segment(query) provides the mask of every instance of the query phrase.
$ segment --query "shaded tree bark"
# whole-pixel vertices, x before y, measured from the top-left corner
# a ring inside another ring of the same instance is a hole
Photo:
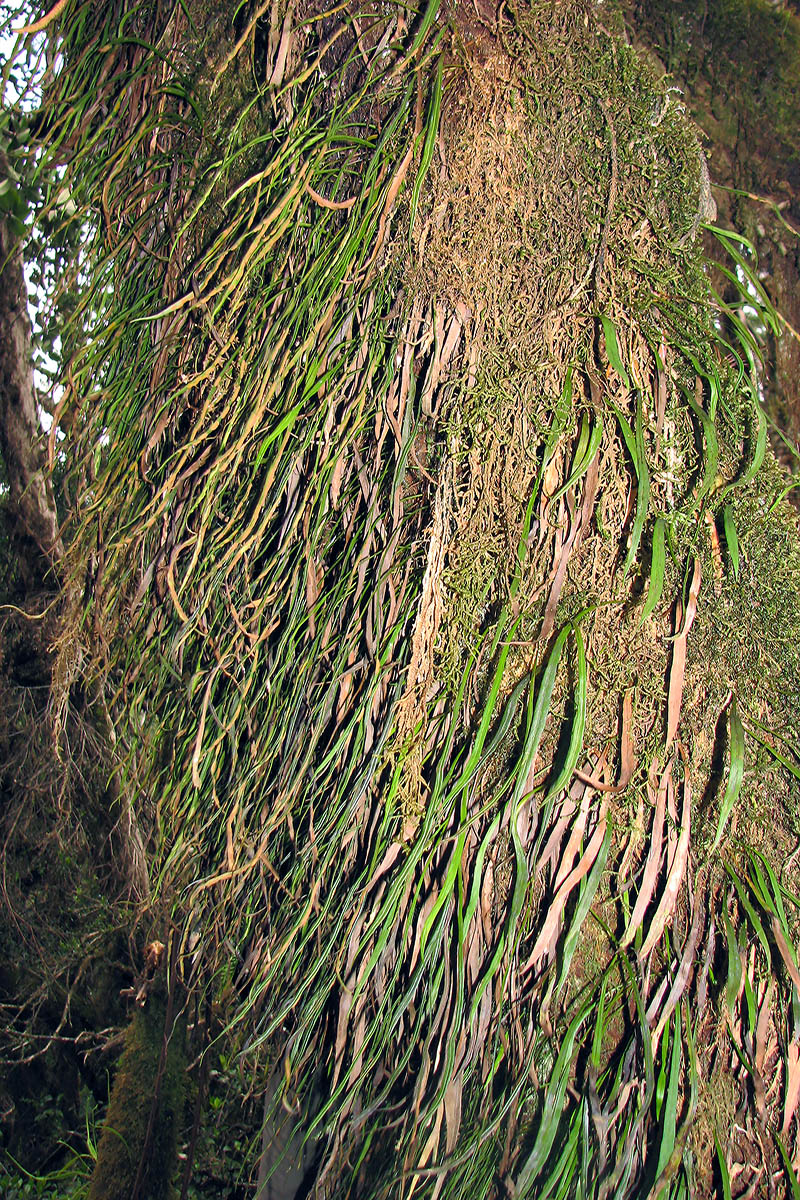
[[[800,97],[795,83],[800,69],[800,18],[797,4],[769,4],[732,0],[694,0],[682,5],[664,4],[662,0],[641,0],[630,7],[636,48],[657,59],[679,85],[693,117],[707,138],[709,162],[721,224],[745,232],[758,251],[759,275],[782,317],[782,333],[768,342],[763,383],[767,413],[795,445],[800,445],[800,132]],[[795,471],[798,465],[776,434],[772,444],[778,458]]]
[[[28,586],[35,585],[53,566],[63,552],[51,479],[47,471],[37,410],[31,359],[31,331],[27,308],[27,289],[24,277],[22,243],[7,215],[0,215],[0,446],[6,471],[10,503],[8,508],[9,534],[16,548],[23,582]],[[0,178],[8,175],[8,159],[0,150]]]

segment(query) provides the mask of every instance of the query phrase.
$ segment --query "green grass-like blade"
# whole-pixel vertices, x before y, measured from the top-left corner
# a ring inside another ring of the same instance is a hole
[[[590,429],[588,419],[584,417],[574,459],[574,465],[567,479],[556,491],[550,499],[549,504],[553,504],[567,491],[578,482],[587,471],[596,453],[602,439],[603,431],[602,419],[598,415],[594,424]]]
[[[604,314],[599,314],[603,330],[606,350],[609,362],[621,379],[627,389],[631,391],[631,383],[622,361],[617,338],[616,328],[611,318]]]
[[[721,806],[717,829],[712,851],[717,849],[722,837],[726,825],[741,790],[744,768],[744,731],[739,715],[735,696],[731,701],[729,712],[729,754],[730,762],[727,782]]]
[[[731,505],[727,504],[723,511],[723,527],[730,560],[735,579],[738,580],[740,563],[738,535]]]
[[[647,597],[639,622],[640,627],[652,615],[662,595],[665,575],[666,559],[665,542],[666,524],[663,518],[658,517],[653,528],[651,565]]]
[[[522,577],[522,573],[527,553],[531,524],[535,507],[546,470],[571,411],[573,390],[573,370],[571,366],[567,371],[565,381],[557,403],[545,444],[540,465],[532,486],[523,521],[522,529],[517,549],[517,560],[513,577],[509,589],[510,600],[514,600],[518,592]]]
[[[538,1200],[548,1200],[552,1196],[559,1198],[570,1190],[577,1166],[578,1154],[578,1143],[581,1132],[580,1110],[576,1109],[572,1116],[569,1130],[564,1147],[548,1177],[543,1181],[537,1194]]]
[[[718,1165],[723,1193],[723,1200],[732,1200],[732,1196],[730,1178],[726,1160],[717,1134],[715,1131],[715,1145]]]
[[[790,933],[783,901],[783,889],[780,884],[773,868],[766,857],[758,850],[749,850],[748,856],[753,867],[757,872],[764,894],[771,895],[770,911],[779,918],[785,932]],[[769,883],[764,880],[759,864],[761,864],[766,872]]]
[[[507,925],[496,946],[491,960],[475,990],[470,1015],[470,1024],[474,1018],[483,993],[497,972],[504,950],[512,943],[527,889],[529,871],[517,828],[517,814],[525,793],[525,785],[542,736],[549,709],[561,654],[568,637],[574,626],[570,622],[559,634],[545,666],[537,693],[532,683],[529,699],[529,720],[523,750],[514,769],[515,784],[510,803],[509,825],[515,854],[515,879]]]
[[[608,402],[616,416],[624,442],[632,460],[637,480],[637,492],[636,509],[629,546],[623,565],[623,577],[627,574],[635,558],[641,538],[649,506],[650,488],[650,479],[644,444],[642,405],[641,393],[637,390],[636,403],[635,429],[632,429],[630,423],[617,405],[609,399]]]
[[[572,1021],[564,1036],[543,1101],[541,1121],[533,1147],[524,1164],[517,1179],[515,1193],[519,1200],[530,1194],[530,1190],[546,1163],[552,1149],[562,1117],[564,1099],[571,1069],[573,1048],[579,1030],[595,1003],[593,999],[583,1007]]]
[[[483,863],[489,846],[496,836],[500,826],[500,814],[498,813],[494,818],[482,839],[476,855],[473,870],[473,880],[468,903],[464,918],[464,928],[468,929],[478,905],[482,880]],[[507,732],[515,715],[523,691],[530,682],[529,677],[525,677],[516,686],[507,703],[497,728],[484,754],[483,759],[488,759]]]
[[[440,0],[429,0],[413,42],[409,52],[409,58],[421,47],[438,14],[440,4]]]
[[[796,778],[800,781],[800,768],[764,738],[755,733],[748,717],[748,735],[751,737],[767,750],[769,754]]]
[[[425,138],[419,167],[413,187],[410,205],[409,232],[410,241],[415,222],[419,199],[433,156],[438,132],[442,97],[443,57],[440,54],[430,103],[426,119]]]
[[[524,793],[525,783],[540,743],[549,709],[561,655],[569,635],[576,627],[571,623],[563,628],[556,639],[544,669],[537,692],[531,687],[530,699],[534,704],[524,746],[518,765],[515,769],[516,781],[512,799],[512,810],[515,812]]]
[[[612,841],[612,828],[609,821],[598,856],[590,872],[581,885],[578,899],[567,934],[564,939],[563,949],[561,953],[561,969],[555,994],[560,993],[567,979],[572,959],[576,951],[581,930],[592,904],[603,876]]]
[[[450,898],[461,864],[468,831],[464,824],[466,817],[466,789],[481,761],[483,748],[493,716],[510,646],[510,638],[503,647],[497,664],[474,743],[462,774],[455,784],[452,793],[454,799],[460,794],[463,798],[461,818],[461,828],[442,888],[422,930],[420,946],[423,954],[429,933],[442,907]],[[521,690],[518,684],[501,717],[498,732],[501,736],[507,730],[513,717]],[[499,739],[494,737],[491,745],[496,745]]]
[[[719,460],[719,444],[714,422],[707,412],[698,404],[688,389],[682,388],[688,406],[702,424],[705,447],[705,456],[703,476],[697,491],[696,500],[698,504],[709,494],[715,484]]]
[[[623,577],[627,574],[636,556],[641,538],[649,507],[650,491],[650,479],[644,444],[642,401],[641,392],[637,390],[636,399],[635,438],[635,465],[638,480],[636,510],[630,543],[623,567]]]
[[[789,1156],[779,1134],[776,1131],[773,1135],[783,1163],[793,1200],[800,1200],[800,1184]]]
[[[544,805],[564,787],[568,784],[576,767],[583,745],[587,713],[588,671],[584,641],[579,626],[572,626],[575,637],[577,653],[577,675],[574,702],[574,712],[569,744],[564,762],[556,778],[550,786],[543,801]]]
[[[731,865],[727,863],[727,870],[734,884],[740,902],[753,928],[764,952],[768,966],[771,966],[771,948],[763,924],[748,895],[743,882]]]
[[[753,401],[753,410],[756,426],[755,446],[751,463],[736,485],[743,486],[747,484],[756,476],[764,461],[766,452],[768,428],[766,416],[757,395],[755,395]]]
[[[682,1062],[681,1043],[681,1027],[680,1008],[677,1008],[672,1022],[673,1028],[672,1053],[665,1101],[663,1127],[656,1173],[656,1178],[660,1177],[669,1163],[675,1143],[677,1126],[678,1088]],[[658,1195],[663,1196],[665,1192],[661,1191]]]

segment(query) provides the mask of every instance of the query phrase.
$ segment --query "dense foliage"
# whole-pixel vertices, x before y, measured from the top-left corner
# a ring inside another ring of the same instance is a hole
[[[126,900],[103,919],[102,955],[120,922],[150,946],[148,972],[129,988],[134,1010],[88,1195],[167,1195],[169,1175],[187,1197],[216,1153],[207,1136],[214,1111],[260,1110],[234,1151],[240,1177],[290,1191],[303,1174],[323,1196],[679,1196],[776,1174],[789,1186],[798,1135],[796,877],[800,614],[800,543],[783,476],[770,459],[760,393],[764,341],[785,331],[759,278],[751,239],[718,227],[698,137],[680,102],[590,4],[532,2],[511,10],[357,5],[221,8],[206,2],[129,6],[69,0],[44,19],[43,102],[23,145],[44,262],[64,264],[58,278],[41,270],[61,342],[49,458],[63,469],[63,539],[46,711],[59,753],[52,782],[80,761],[82,794],[101,792],[113,814],[113,868]],[[701,244],[705,230],[731,292],[714,291]]]

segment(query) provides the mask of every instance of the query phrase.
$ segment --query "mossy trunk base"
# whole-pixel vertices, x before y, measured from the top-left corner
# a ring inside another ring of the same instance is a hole
[[[185,1031],[183,1020],[169,1021],[167,997],[163,985],[151,991],[144,1006],[136,1010],[127,1032],[125,1046],[113,1084],[107,1116],[98,1145],[98,1156],[89,1191],[90,1200],[164,1200],[172,1194],[170,1186],[177,1163],[177,1151],[186,1093]],[[163,1042],[168,1021],[172,1028],[164,1064],[161,1068]],[[150,1119],[154,1103],[157,1109]]]

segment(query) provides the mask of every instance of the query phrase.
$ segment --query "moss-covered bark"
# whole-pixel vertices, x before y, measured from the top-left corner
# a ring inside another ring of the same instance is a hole
[[[662,83],[586,4],[541,2],[506,10],[362,5],[273,13],[229,29],[224,7],[200,96],[181,72],[198,35],[181,7],[158,6],[127,45],[103,9],[65,21],[99,107],[79,111],[69,152],[92,235],[88,347],[70,375],[76,516],[70,563],[90,614],[75,625],[126,747],[130,780],[151,805],[153,878],[183,935],[181,969],[217,1001],[231,1039],[263,1088],[276,1081],[268,1121],[290,1111],[303,1135],[319,1088],[320,1194],[380,1198],[551,1194],[550,1185],[611,1195],[660,1193],[708,1168],[709,1137],[689,1139],[709,1061],[739,1070],[720,1015],[725,1004],[738,1049],[758,1041],[756,1072],[785,1070],[787,984],[772,984],[768,938],[726,990],[713,939],[730,921],[726,860],[705,850],[719,840],[743,877],[756,858],[729,838],[763,794],[733,718],[783,740],[794,682],[799,641],[797,532],[764,463],[757,369],[736,371],[709,288],[697,234],[709,208],[695,130]],[[131,1024],[101,1144],[91,1200],[167,1195],[181,1100],[171,1089],[170,1005],[156,990]],[[797,800],[784,779],[771,852],[787,857]],[[736,876],[739,929],[771,893]],[[724,626],[731,613],[760,658],[779,655],[778,671],[760,672]],[[720,828],[720,763],[729,761],[739,803]],[[778,526],[759,523],[767,510],[783,522],[783,571],[769,565]],[[747,1118],[780,1125],[776,1101]],[[728,961],[741,967],[735,931]]]
[[[106,1118],[98,1145],[97,1161],[89,1191],[89,1200],[167,1200],[177,1165],[178,1140],[182,1126],[187,1087],[184,1021],[170,1001],[163,976],[158,976],[143,1002],[137,1006],[125,1036],[125,1046],[116,1071]]]

